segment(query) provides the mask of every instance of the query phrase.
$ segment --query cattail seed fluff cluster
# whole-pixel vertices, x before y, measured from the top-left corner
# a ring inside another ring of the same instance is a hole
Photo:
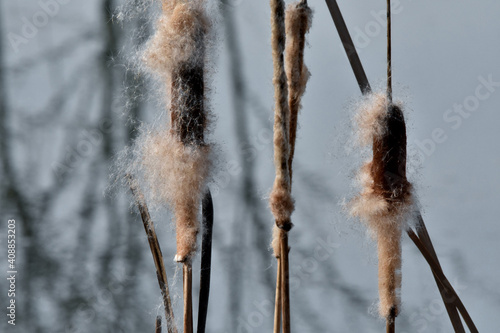
[[[400,106],[392,104],[388,106],[386,94],[371,94],[360,106],[356,117],[361,145],[372,145],[373,154],[372,159],[364,164],[359,173],[358,178],[362,187],[361,194],[352,200],[350,204],[350,211],[352,215],[359,218],[367,224],[373,236],[377,240],[379,264],[379,288],[380,304],[379,311],[381,316],[387,318],[392,314],[397,315],[400,304],[401,272],[401,236],[413,204],[411,185],[406,179],[406,128],[403,114]]]
[[[301,1],[296,3],[290,4],[287,8],[285,16],[286,39],[285,60],[285,67],[288,85],[290,119],[289,138],[290,145],[289,160],[288,164],[290,177],[292,179],[292,163],[294,155],[299,110],[301,109],[301,100],[306,88],[310,75],[307,67],[304,63],[304,52],[306,41],[305,35],[308,33],[312,23],[312,11],[305,1]]]
[[[273,75],[273,82],[275,90],[274,135],[274,159],[276,175],[272,191],[270,197],[270,204],[277,226],[285,230],[290,230],[292,226],[291,221],[291,215],[294,209],[294,203],[291,193],[291,185],[289,171],[289,155],[290,151],[289,140],[289,125],[290,113],[288,103],[288,91],[287,80],[284,65],[285,35],[285,4],[283,0],[271,0],[271,8],[272,50],[274,70]]]
[[[272,46],[274,69],[273,81],[275,89],[274,153],[276,172],[276,177],[270,197],[270,204],[277,226],[286,231],[292,228],[291,218],[294,208],[294,201],[291,194],[292,163],[294,154],[297,125],[297,120],[301,99],[306,87],[309,76],[309,72],[304,64],[304,58],[305,36],[311,26],[312,12],[305,1],[302,1],[289,5],[285,13],[285,5],[283,0],[271,0]],[[278,242],[277,238],[279,233],[275,230],[273,234],[273,248],[276,256],[278,256]]]
[[[152,202],[161,205],[168,204],[173,211],[176,223],[177,252],[174,260],[181,262],[189,260],[195,252],[199,228],[201,199],[205,191],[212,164],[211,147],[206,141],[207,128],[209,116],[205,99],[206,52],[210,37],[211,23],[208,16],[205,1],[199,0],[186,1],[176,0],[162,0],[162,13],[157,22],[155,34],[149,42],[143,56],[143,62],[164,84],[170,118],[170,123],[165,122],[154,128],[143,130],[132,151],[133,162],[130,168],[133,173],[140,174],[141,183]]]

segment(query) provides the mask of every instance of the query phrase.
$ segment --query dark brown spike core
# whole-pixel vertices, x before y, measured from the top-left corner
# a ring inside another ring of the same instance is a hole
[[[383,196],[387,201],[403,202],[408,195],[411,186],[407,180],[406,175],[406,146],[407,142],[405,120],[401,110],[398,106],[390,104],[383,126],[386,131],[380,136],[375,135],[373,141],[373,159],[371,167],[371,173],[374,181],[373,188],[374,192]]]
[[[175,70],[172,76],[171,122],[173,134],[185,145],[204,145],[204,130],[206,126],[207,119],[204,110],[204,71],[202,66],[197,66],[193,67],[188,64],[184,64]]]

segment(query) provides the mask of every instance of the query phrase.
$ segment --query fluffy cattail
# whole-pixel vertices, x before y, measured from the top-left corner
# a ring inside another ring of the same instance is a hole
[[[165,81],[170,98],[170,128],[165,127],[152,133],[145,139],[143,155],[144,177],[155,195],[169,203],[175,212],[177,245],[176,261],[187,261],[196,251],[196,241],[199,230],[200,206],[210,169],[210,147],[205,141],[205,133],[207,126],[207,111],[205,105],[205,63],[206,41],[210,26],[203,0],[196,0],[188,2],[163,0],[162,14],[158,20],[156,32],[149,44],[144,57],[145,63]]]
[[[291,188],[289,170],[289,160],[290,148],[289,144],[290,112],[288,102],[288,92],[287,79],[284,66],[285,34],[285,5],[283,0],[271,0],[272,52],[273,56],[274,72],[273,81],[275,89],[274,138],[274,160],[276,172],[274,185],[270,197],[270,204],[277,226],[287,231],[291,229],[292,225],[290,217],[294,209],[294,202],[291,193]]]
[[[405,221],[412,205],[411,186],[406,177],[406,131],[404,118],[401,108],[397,105],[387,105],[387,97],[383,94],[373,94],[367,98],[360,108],[357,117],[361,142],[365,145],[372,144],[373,152],[372,160],[366,163],[358,174],[363,188],[361,194],[351,202],[351,214],[366,222],[378,243],[380,315],[386,318],[398,315],[400,301],[399,293],[401,285],[401,234],[405,226]]]
[[[273,229],[273,235],[272,246],[274,254],[278,261],[274,326],[274,332],[279,332],[281,321],[283,325],[283,333],[290,333],[289,261],[288,256],[288,231],[292,228],[291,215],[294,209],[294,202],[291,195],[292,179],[292,164],[294,152],[297,126],[297,119],[301,98],[304,93],[309,74],[304,62],[305,35],[310,28],[311,12],[305,0],[289,6],[285,14],[285,5],[283,0],[271,0],[272,49],[274,69],[273,81],[275,89],[274,149],[274,157],[276,176],[273,188],[270,197],[270,205],[276,223]],[[284,55],[286,45],[286,59]]]
[[[288,92],[288,104],[289,124],[284,126],[275,126],[275,155],[281,153],[279,158],[280,164],[285,158],[283,150],[277,151],[285,144],[284,137],[281,132],[283,127],[288,127],[288,183],[278,187],[276,181],[271,197],[271,205],[276,221],[289,221],[294,208],[293,198],[287,192],[291,192],[292,182],[292,165],[295,148],[298,114],[301,107],[301,99],[305,91],[310,74],[304,62],[305,35],[310,29],[312,18],[312,11],[304,0],[288,5],[285,14],[285,49],[283,50],[278,38],[273,35],[273,56],[283,56],[287,87],[287,91],[281,87],[283,78],[281,74],[281,68],[276,69],[275,61],[275,89],[279,89],[275,95],[280,104],[275,109],[286,113],[286,106],[282,105],[282,93]],[[276,257],[279,257],[279,231],[275,226],[273,230],[272,247]],[[275,27],[278,23],[273,22],[273,30],[278,33],[283,33],[283,26]],[[277,173],[284,169],[281,164]],[[276,145],[277,140],[281,145]]]
[[[306,1],[301,1],[296,3],[290,4],[287,8],[285,16],[286,38],[285,61],[285,67],[288,84],[290,119],[289,138],[290,145],[289,160],[288,164],[290,177],[292,179],[292,163],[294,155],[298,118],[298,114],[301,107],[301,98],[305,91],[307,82],[310,76],[310,74],[304,63],[304,51],[306,40],[305,36],[311,27],[312,17],[312,11],[308,6]]]

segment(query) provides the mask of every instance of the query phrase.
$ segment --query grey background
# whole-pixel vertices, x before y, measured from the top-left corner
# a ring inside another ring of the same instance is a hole
[[[148,0],[131,2],[124,9],[126,19],[121,21],[106,14],[119,12],[120,1],[62,1],[56,12],[16,51],[9,40],[10,32],[22,36],[24,23],[43,9],[38,1],[1,1],[0,6],[2,119],[2,194],[0,235],[6,235],[6,219],[16,218],[18,231],[17,327],[7,327],[5,317],[0,324],[2,332],[112,332],[153,331],[154,316],[163,313],[153,265],[140,221],[124,189],[108,191],[113,158],[131,139],[139,121],[151,122],[162,109],[158,85],[139,73],[134,65],[135,52],[151,32],[151,24],[157,9]],[[500,278],[498,263],[500,163],[498,130],[500,95],[498,84],[484,100],[473,99],[484,78],[499,82],[500,26],[498,19],[500,4],[496,1],[402,1],[394,1],[393,60],[395,96],[405,102],[410,152],[409,168],[428,228],[445,271],[481,332],[495,332],[499,325],[500,295],[496,286]],[[342,203],[354,195],[353,176],[364,157],[352,144],[351,105],[361,96],[324,1],[309,1],[315,12],[305,60],[312,74],[303,102],[294,165],[295,227],[291,233],[292,317],[294,332],[381,332],[385,324],[376,316],[377,278],[375,247],[362,226],[343,213]],[[221,4],[210,87],[215,124],[212,138],[221,150],[217,176],[213,184],[216,218],[214,241],[213,280],[208,323],[209,332],[259,332],[271,330],[275,263],[268,249],[272,219],[266,200],[274,178],[271,141],[273,93],[268,1],[228,0]],[[403,246],[403,311],[398,320],[398,332],[452,332],[429,268],[411,242],[405,238]],[[382,87],[385,82],[385,23],[375,17],[385,10],[385,1],[338,1],[372,85]],[[176,249],[168,212],[158,211],[154,215],[175,299],[177,320],[181,318],[181,276],[171,260]],[[454,106],[479,101],[459,120],[447,121],[445,115],[457,117]],[[245,86],[240,95],[233,92],[234,78],[241,79]],[[318,249],[328,242],[326,260],[319,260]],[[54,163],[70,165],[62,179]],[[4,309],[6,281],[1,279],[0,300]],[[6,250],[2,250],[0,268],[6,272]],[[432,139],[437,128],[447,139]],[[1,237],[0,246],[6,249],[6,237]],[[195,292],[199,273],[195,270]],[[103,130],[108,121],[113,129]]]

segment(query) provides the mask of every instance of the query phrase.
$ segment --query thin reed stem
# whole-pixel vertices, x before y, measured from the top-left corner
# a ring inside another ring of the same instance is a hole
[[[274,326],[273,333],[280,333],[281,329],[281,325],[282,303],[282,295],[281,291],[282,285],[282,274],[281,261],[279,257],[277,259],[277,269],[276,290],[275,303],[274,322]]]
[[[213,229],[214,212],[212,198],[210,191],[207,191],[202,202],[203,230],[202,244],[201,263],[200,280],[199,303],[197,333],[204,333],[206,328],[206,323],[208,308],[210,288],[211,272],[212,237]]]
[[[395,319],[387,319],[386,322],[386,332],[389,333],[395,333]]]
[[[362,94],[367,94],[371,92],[371,87],[354,44],[346,24],[336,0],[326,0],[327,5],[339,35],[354,74]]]
[[[386,320],[386,333],[395,333],[395,327],[396,313],[395,308],[392,308],[389,316]]]
[[[391,5],[391,0],[387,0],[387,92],[388,106],[392,105],[392,36],[392,32]]]
[[[193,333],[193,325],[192,292],[192,264],[190,260],[183,262],[183,288],[184,310],[184,328],[183,333]]]
[[[415,233],[412,229],[408,229],[408,234],[411,239],[415,244],[422,254],[428,263],[431,269],[437,278],[440,285],[452,296],[451,300],[461,314],[469,329],[471,333],[479,333],[467,310],[461,300],[452,286],[440,268],[438,264],[424,244]]]
[[[154,224],[150,216],[148,208],[145,202],[141,199],[143,196],[140,190],[131,185],[130,188],[136,200],[137,207],[138,207],[150,247],[157,273],[157,277],[163,300],[165,312],[165,317],[167,321],[167,325],[168,333],[178,333],[175,323],[174,313],[170,296],[166,271],[164,266],[164,262],[160,245],[155,231]],[[134,184],[132,178],[129,174],[128,176],[130,184]]]
[[[461,319],[457,309],[451,300],[453,299],[453,295],[450,295],[448,291],[438,282],[438,277],[433,273],[434,278],[439,290],[455,332],[456,333],[466,333]],[[419,213],[417,221],[417,226],[416,228],[418,237],[427,248],[434,259],[438,265],[437,269],[442,270],[439,260],[436,253],[424,222],[422,217]]]
[[[280,229],[280,250],[281,272],[281,277],[282,311],[283,315],[282,319],[283,333],[291,333],[290,310],[290,305],[289,282],[289,257],[288,236],[288,232]]]

